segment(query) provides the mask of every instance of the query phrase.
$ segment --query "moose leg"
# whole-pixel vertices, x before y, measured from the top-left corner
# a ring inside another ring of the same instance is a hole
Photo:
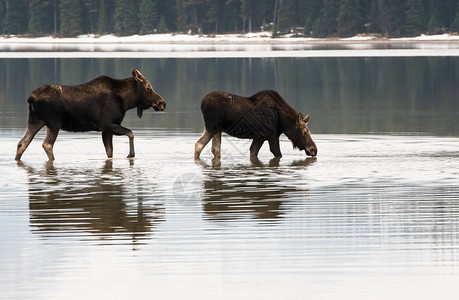
[[[20,160],[24,152],[40,129],[45,125],[43,121],[38,119],[34,120],[32,116],[29,117],[29,122],[23,137],[21,139],[18,143],[17,146],[17,150],[15,158],[16,161]]]
[[[274,156],[279,158],[283,156],[282,155],[280,149],[279,141],[279,137],[274,137],[268,140],[270,148],[270,150]]]
[[[107,132],[107,131],[119,136],[124,135],[128,136],[129,140],[129,153],[127,157],[128,158],[133,158],[135,157],[134,144],[134,135],[130,129],[121,126],[116,124],[113,124],[109,126],[108,130],[104,130]]]
[[[106,152],[108,158],[112,158],[113,156],[113,134],[110,132],[105,131],[103,132],[102,133],[102,137]]]
[[[260,139],[254,139],[250,147],[250,158],[252,159],[257,158],[259,151],[262,146],[264,142],[264,140]]]
[[[134,144],[134,135],[130,129],[128,134],[127,132],[127,135],[129,139],[129,144],[130,148],[129,155],[128,154],[127,158],[133,158],[135,157]]]
[[[212,139],[212,152],[215,158],[220,158],[221,156],[221,136],[222,132],[221,131],[215,134],[214,135]]]
[[[204,131],[202,135],[199,139],[195,144],[195,151],[194,156],[195,160],[198,160],[202,151],[204,147],[208,144],[212,137],[212,134],[207,131],[207,129],[204,129]]]
[[[54,160],[53,149],[53,147],[58,135],[59,129],[52,129],[48,127],[47,129],[47,133],[46,135],[43,143],[42,146],[45,151],[47,155],[49,160],[52,161]]]

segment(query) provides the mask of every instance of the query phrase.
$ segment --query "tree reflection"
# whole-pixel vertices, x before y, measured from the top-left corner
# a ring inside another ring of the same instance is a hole
[[[113,169],[113,160],[106,160],[101,170],[74,168],[56,168],[52,162],[48,162],[43,170],[38,170],[21,162],[17,164],[27,171],[29,182],[29,198],[30,220],[32,231],[47,239],[62,237],[67,237],[85,240],[96,238],[99,244],[118,244],[128,241],[134,245],[143,244],[150,236],[153,228],[163,220],[164,208],[161,203],[145,204],[149,194],[143,192],[140,184],[124,184],[129,180],[122,176],[122,171]]]
[[[459,109],[457,82],[459,78],[459,59],[455,57],[371,57],[351,58],[347,57],[323,58],[216,58],[170,59],[130,58],[82,58],[78,59],[62,58],[41,59],[37,58],[0,59],[0,111],[10,111],[14,118],[0,118],[0,126],[15,128],[26,126],[28,108],[26,100],[33,89],[44,84],[80,84],[103,74],[116,78],[123,78],[130,75],[130,70],[133,66],[139,69],[168,103],[167,113],[150,118],[138,119],[135,114],[127,114],[125,121],[130,128],[143,127],[175,129],[184,128],[199,132],[202,128],[202,118],[200,110],[200,102],[203,96],[214,90],[221,90],[247,96],[264,89],[276,89],[290,105],[300,112],[311,114],[310,130],[314,133],[411,132],[425,132],[437,134],[450,134],[458,131],[457,113]]]

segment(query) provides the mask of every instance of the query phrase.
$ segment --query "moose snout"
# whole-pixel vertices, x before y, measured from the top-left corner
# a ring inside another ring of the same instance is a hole
[[[156,104],[153,104],[153,107],[155,111],[164,111],[166,107],[166,103],[163,99],[162,101]]]
[[[317,152],[318,152],[317,148],[314,144],[314,146],[307,147],[305,151],[308,156],[312,156],[313,157],[317,156]]]

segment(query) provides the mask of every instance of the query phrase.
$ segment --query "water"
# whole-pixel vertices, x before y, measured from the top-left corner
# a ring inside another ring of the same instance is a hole
[[[406,57],[398,58],[156,59],[71,59],[0,59],[0,265],[1,298],[70,299],[92,298],[121,299],[138,297],[225,299],[296,299],[306,297],[316,299],[433,299],[454,299],[458,297],[459,261],[459,153],[457,84],[459,59],[452,57]],[[130,111],[123,124],[135,132],[136,160],[127,160],[128,138],[114,138],[114,160],[106,160],[100,133],[60,133],[55,146],[56,161],[49,163],[41,146],[45,131],[40,132],[24,154],[22,163],[14,162],[16,142],[21,138],[27,119],[25,100],[32,89],[43,83],[78,83],[102,73],[127,78],[130,67],[138,67],[169,104],[165,113],[145,112],[141,121]],[[222,89],[246,95],[266,87],[276,88],[293,107],[311,115],[310,129],[319,150],[318,158],[309,158],[293,148],[285,136],[281,140],[282,159],[274,161],[266,144],[260,151],[259,161],[250,161],[248,155],[250,142],[223,136],[221,162],[214,161],[207,147],[199,164],[193,161],[194,142],[199,138],[203,123],[199,110],[199,100],[209,90]]]

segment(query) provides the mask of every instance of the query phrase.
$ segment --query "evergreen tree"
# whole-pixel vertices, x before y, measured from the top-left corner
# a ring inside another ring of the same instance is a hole
[[[305,36],[311,36],[313,32],[313,26],[316,21],[318,18],[321,10],[322,4],[322,0],[302,0],[300,3],[300,12],[301,12],[304,24],[304,32]]]
[[[206,15],[207,23],[209,24],[209,28],[208,31],[216,33],[224,31],[225,25],[224,19],[225,7],[225,0],[206,0],[207,4],[207,11]]]
[[[274,12],[275,0],[258,0],[255,7],[256,11],[256,25],[254,25],[260,27],[259,28],[264,30],[266,26],[270,23]],[[295,2],[295,6],[297,6],[300,0],[292,0]]]
[[[440,14],[440,20],[443,20],[442,26],[443,26],[448,30],[450,30],[453,24],[457,10],[457,6],[459,2],[458,0],[445,0],[441,1],[438,1],[442,4],[439,6]]]
[[[452,24],[451,29],[454,31],[459,32],[459,2],[457,3],[456,12],[453,23]]]
[[[175,9],[175,1],[171,0],[165,1],[159,1],[159,0],[156,2],[157,12],[159,16],[161,16],[159,23],[160,22],[161,24],[161,19],[163,19],[163,23],[162,30],[166,30],[175,31],[176,29],[175,22],[176,18]]]
[[[401,34],[401,28],[403,25],[405,15],[404,4],[405,0],[373,0],[369,14],[368,21],[370,25],[368,28],[369,32],[378,33],[382,33],[386,36],[397,36]]]
[[[179,30],[184,31],[187,29],[187,16],[185,6],[185,0],[176,0],[176,7],[175,5],[176,13],[176,17],[177,15],[176,21],[176,25]]]
[[[274,36],[277,31],[284,33],[293,28],[304,26],[304,35],[317,37],[348,36],[364,32],[381,33],[387,36],[416,35],[426,31],[435,35],[450,30],[459,31],[459,0],[177,0],[173,1],[143,0],[0,0],[0,32],[7,34],[47,34],[57,31],[60,22],[59,32],[65,36],[74,36],[85,32],[116,33],[121,35],[142,34],[150,33],[157,29],[161,32],[178,30],[184,31],[212,33],[246,31],[256,31],[268,28],[272,19]]]
[[[378,19],[379,9],[378,0],[372,0],[372,4],[371,5],[370,10],[367,16],[367,31],[370,33],[381,33],[380,23]]]
[[[361,0],[359,1],[361,9],[361,14],[364,21],[365,23],[366,21],[366,17],[368,16],[370,9],[372,5],[373,0]],[[365,25],[367,25],[366,22]]]
[[[362,32],[363,26],[363,18],[361,15],[361,9],[360,5],[359,0],[341,0],[341,4],[340,9],[337,20],[337,27],[338,35],[346,37],[347,36],[352,36]]]
[[[147,34],[152,33],[155,31],[157,23],[157,19],[156,4],[154,0],[142,0],[142,1],[140,5],[140,24],[141,22],[140,34]]]
[[[242,28],[241,23],[241,4],[240,0],[226,0],[225,5],[225,22],[229,32],[230,31],[236,32],[238,31]]]
[[[400,36],[402,33],[402,29],[405,19],[405,4],[406,0],[386,0],[389,4],[388,3],[389,27],[389,34],[392,36]]]
[[[107,0],[100,0],[100,3],[98,13],[98,32],[101,34],[105,34],[111,32],[112,32],[112,28],[110,26],[110,15],[108,7],[109,6],[105,3],[111,1]]]
[[[82,2],[79,0],[61,0],[59,7],[60,7],[60,17],[61,21],[60,30],[60,34],[64,36],[75,36],[79,35],[83,33],[83,21],[82,17],[83,11]]]
[[[243,23],[242,23],[244,31],[252,31],[262,29],[264,29],[273,17],[273,31],[275,31],[278,26],[279,8],[282,5],[279,3],[285,0],[242,0],[239,7],[234,6],[234,8],[240,10],[240,16],[242,19]],[[295,2],[299,0],[297,0],[291,0]],[[229,3],[234,1],[228,1]]]
[[[4,3],[0,1],[0,33],[1,33],[5,32],[3,31],[4,27],[4,23],[6,11]]]
[[[457,0],[432,0],[424,4],[425,12],[428,19],[428,27],[427,29],[430,34],[438,34],[443,33],[447,30],[451,29],[453,25],[457,8],[458,2]]]
[[[287,32],[293,27],[297,25],[296,20],[296,16],[298,9],[297,4],[295,0],[280,0],[278,9],[278,13],[277,30],[281,32]]]
[[[405,23],[404,29],[406,34],[411,35],[417,35],[421,33],[423,29],[423,4],[422,0],[406,0]]]
[[[431,14],[428,23],[428,32],[432,34],[434,34],[441,30],[442,24],[441,26],[441,22],[439,18],[439,12],[435,9],[434,8],[431,12]]]
[[[159,21],[158,27],[158,31],[159,33],[163,33],[168,32],[168,30],[166,22],[164,15],[161,15],[161,17]]]
[[[7,34],[22,34],[27,33],[27,25],[26,10],[27,12],[26,6],[26,2],[23,0],[6,0],[6,8],[4,26],[4,32]]]
[[[185,3],[186,8],[191,18],[192,22],[192,28],[198,32],[203,29],[202,28],[202,24],[205,19],[205,7],[206,3],[205,0],[187,0]]]
[[[252,30],[253,21],[253,17],[255,10],[256,0],[241,0],[241,15],[243,19],[244,24],[243,25],[243,30],[246,31],[251,32]]]
[[[206,10],[204,9],[206,5],[206,0],[176,0],[176,5],[175,7],[177,16],[176,23],[178,29],[184,31],[189,30],[193,33],[199,32],[202,28],[203,23],[205,19]]]
[[[54,25],[53,23],[54,19],[53,15],[54,11],[53,3],[51,1],[43,0],[31,0],[29,3],[29,21],[28,32],[34,34],[44,34],[53,32]]]
[[[325,0],[324,5],[322,9],[319,17],[316,21],[313,27],[313,35],[317,37],[327,37],[335,35],[337,30],[337,19],[339,11],[339,4],[340,0]]]
[[[133,0],[116,0],[115,5],[115,29],[117,34],[122,35],[132,35],[138,33],[140,25],[138,14],[138,5],[137,1]]]
[[[98,19],[100,0],[83,0],[83,10],[82,14],[83,24],[83,32],[87,32],[94,33],[98,31],[98,27],[99,23]]]

